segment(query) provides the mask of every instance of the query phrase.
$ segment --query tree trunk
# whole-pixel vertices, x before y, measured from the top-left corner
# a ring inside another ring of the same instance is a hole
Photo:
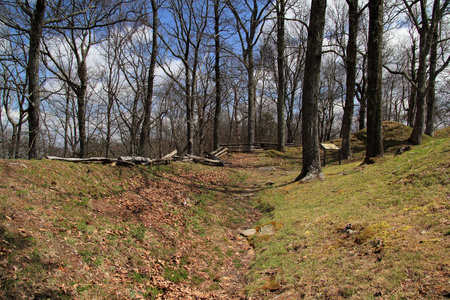
[[[66,97],[65,102],[65,107],[64,114],[65,112],[64,129],[64,144],[63,157],[67,157],[68,152],[69,138],[69,131],[70,113],[69,115],[70,108],[69,110],[70,104],[70,98],[71,96],[69,88],[65,86],[66,93],[65,94]]]
[[[148,72],[147,85],[147,91],[145,100],[144,105],[142,128],[140,134],[139,149],[138,153],[142,156],[144,155],[146,145],[149,145],[150,141],[151,109],[152,109],[153,91],[155,74],[156,60],[157,56],[158,36],[158,24],[159,20],[158,15],[158,8],[155,0],[151,0],[152,12],[153,16],[152,29],[152,50],[150,60],[150,64]]]
[[[414,122],[413,130],[409,139],[410,142],[416,145],[420,145],[422,141],[422,137],[424,130],[426,107],[426,92],[427,70],[427,58],[429,51],[429,49],[426,44],[426,35],[423,31],[420,35],[419,54],[419,62],[417,74],[417,87],[416,106],[416,110]]]
[[[37,0],[36,3],[35,9],[31,17],[31,22],[28,58],[27,66],[28,88],[28,103],[29,101],[28,110],[29,143],[28,156],[29,159],[38,159],[38,149],[37,144],[39,140],[40,126],[40,90],[39,73],[40,51],[40,44],[42,37],[43,26],[46,6],[46,0]]]
[[[107,113],[107,122],[106,127],[107,125],[106,139],[105,154],[108,158],[111,151],[111,140],[112,130],[111,132],[112,122],[111,117],[112,109],[114,102],[114,98],[113,93],[109,90],[113,87],[109,86],[108,87],[108,94]]]
[[[357,7],[357,0],[347,0],[349,8],[348,15],[349,13],[349,34],[347,47],[346,66],[347,71],[346,78],[346,97],[341,131],[342,143],[342,148],[341,150],[342,158],[346,159],[350,158],[352,154],[351,151],[350,138],[354,108],[354,97],[355,93],[356,71],[357,45]]]
[[[311,7],[311,14],[308,33],[305,72],[303,88],[303,111],[302,128],[303,164],[301,174],[294,180],[297,181],[301,180],[324,179],[320,162],[320,158],[318,134],[318,109],[322,47],[325,22],[326,0],[312,0]]]
[[[17,130],[17,137],[15,143],[16,141],[15,148],[14,157],[15,159],[19,158],[20,154],[20,144],[22,133],[22,126],[24,122],[22,122],[22,117],[20,117],[19,124]]]
[[[277,66],[278,88],[277,111],[277,150],[284,152],[285,150],[286,129],[285,128],[285,87],[286,89],[285,80],[285,12],[285,0],[277,0]]]
[[[246,50],[248,51],[247,55],[248,61],[247,60],[248,66],[247,70],[248,72],[248,125],[247,129],[248,133],[247,140],[248,151],[252,151],[255,141],[255,133],[256,113],[255,109],[256,95],[256,84],[254,76],[253,47],[250,47]]]
[[[411,86],[411,90],[408,101],[407,120],[407,122],[408,126],[413,127],[416,107],[415,108],[416,102],[416,98],[417,92],[416,88],[414,84],[410,84]],[[413,83],[417,84],[416,75],[416,46],[415,41],[413,41],[413,45],[411,47],[411,69],[410,76]]]
[[[294,141],[294,126],[293,122],[294,116],[294,110],[293,106],[294,100],[294,93],[292,92],[289,96],[289,104],[287,116],[286,121],[287,141],[286,139],[287,144],[288,143],[293,143]]]
[[[434,137],[434,122],[435,100],[435,94],[436,80],[437,52],[438,36],[439,38],[438,31],[438,26],[435,27],[432,33],[432,39],[431,44],[432,44],[430,52],[429,65],[429,78],[427,98],[427,108],[426,123],[425,134]]]
[[[450,1],[445,1],[443,6],[441,9],[439,0],[435,0],[433,4],[432,16],[431,19],[427,16],[426,0],[420,0],[421,12],[421,16],[422,20],[426,20],[421,23],[421,26],[417,28],[420,36],[419,43],[419,62],[417,76],[417,99],[416,97],[417,107],[413,130],[409,139],[410,142],[416,145],[421,144],[423,136],[425,123],[426,109],[427,81],[427,57],[430,52],[435,37],[435,33],[442,17],[442,13],[447,7]],[[432,23],[429,24],[429,19]],[[433,80],[430,76],[430,80],[433,81]]]
[[[359,100],[360,106],[359,110],[358,123],[359,127],[358,125],[359,130],[362,130],[366,128],[366,122],[367,106],[367,102],[366,93],[364,89],[362,92],[361,90],[361,96]],[[365,87],[362,88],[365,89]]]
[[[376,0],[372,1],[369,1],[369,26],[368,49],[368,64],[367,111],[367,133],[366,156],[365,161],[368,163],[374,157],[382,156],[384,151],[383,149],[382,132],[382,48],[383,26],[383,0]]]
[[[80,81],[80,86],[77,87],[75,92],[77,97],[77,113],[79,136],[79,157],[84,158],[87,154],[87,146],[86,123],[86,102],[87,80],[87,67],[85,58],[84,57],[78,67],[78,74]]]
[[[191,91],[190,71],[189,66],[186,62],[184,68],[185,66],[185,79],[186,83],[185,87],[186,107],[186,130],[187,144],[186,148],[188,154],[193,154],[193,145],[194,141],[193,130],[194,113],[193,108],[194,102],[192,98]],[[189,49],[187,49],[186,61],[189,55]]]
[[[215,71],[215,109],[214,114],[213,137],[213,146],[214,150],[220,148],[220,137],[219,132],[221,108],[221,87],[220,64],[220,27],[219,29],[220,21],[219,4],[219,0],[214,0],[214,20],[215,22],[214,27],[215,57],[215,63],[214,67]]]

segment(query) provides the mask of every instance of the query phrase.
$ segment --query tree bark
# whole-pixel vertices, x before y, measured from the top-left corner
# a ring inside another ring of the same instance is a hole
[[[148,72],[147,85],[147,90],[146,97],[144,103],[144,110],[143,115],[142,128],[140,134],[139,149],[138,153],[142,156],[145,152],[145,148],[150,142],[150,135],[151,115],[153,95],[153,91],[155,75],[155,71],[157,54],[158,40],[158,24],[159,20],[158,15],[158,8],[156,4],[156,0],[151,0],[152,13],[153,17],[152,28],[152,50],[150,60],[150,64]]]
[[[214,114],[213,137],[213,148],[217,150],[220,146],[220,136],[219,132],[221,108],[221,87],[220,64],[220,19],[219,4],[219,0],[214,0],[214,32],[215,54],[215,63],[214,67],[215,73],[215,109]]]
[[[427,57],[429,53],[429,48],[426,41],[427,39],[427,35],[426,30],[423,28],[419,30],[420,34],[419,51],[419,60],[417,74],[417,85],[416,108],[413,130],[409,139],[412,144],[417,145],[421,144],[424,130],[426,107],[426,92],[427,70]]]
[[[255,131],[256,113],[255,109],[256,95],[256,85],[254,73],[253,45],[247,49],[247,61],[248,83],[248,112],[247,143],[248,151],[253,151],[253,146],[255,142]]]
[[[430,34],[432,35],[430,54],[429,63],[429,77],[427,99],[427,110],[426,119],[425,134],[434,137],[434,119],[435,101],[436,79],[437,73],[436,75],[437,59],[437,47],[439,35],[438,32],[438,26],[435,26]],[[440,0],[434,0],[439,1]]]
[[[322,46],[325,22],[326,0],[312,0],[311,7],[311,14],[309,26],[306,57],[305,72],[303,88],[303,111],[302,128],[303,164],[301,173],[294,181],[303,181],[324,178],[320,162],[320,158],[318,132],[318,107],[322,50]]]
[[[36,3],[35,9],[31,16],[31,22],[28,59],[26,71],[27,71],[28,83],[28,100],[29,104],[28,109],[28,125],[29,129],[28,156],[29,159],[38,159],[38,149],[37,144],[39,140],[40,128],[40,90],[39,73],[40,51],[40,45],[42,37],[46,4],[46,0],[37,0]]]
[[[285,0],[277,0],[276,7],[277,5],[277,74],[278,84],[277,115],[277,150],[284,152],[285,150],[286,131],[285,122],[285,91],[286,87],[285,78],[285,21]]]
[[[365,162],[370,162],[372,158],[382,156],[384,152],[382,137],[382,48],[383,26],[383,0],[375,0],[373,1],[369,1],[369,26],[368,49],[368,63],[367,110],[367,132],[366,155]]]
[[[362,64],[363,68],[362,73],[362,77],[360,83],[356,85],[356,89],[357,93],[355,94],[360,105],[358,118],[359,130],[362,130],[366,128],[367,103],[367,66],[366,68],[367,55],[363,55],[363,60]]]
[[[347,159],[351,157],[352,153],[351,152],[350,138],[354,108],[354,97],[355,93],[356,71],[357,45],[357,28],[358,24],[357,20],[358,16],[357,8],[358,0],[347,0],[349,11],[348,9],[349,19],[349,32],[347,48],[346,65],[346,96],[341,130],[342,144],[341,154],[343,159]]]
[[[84,158],[87,154],[87,146],[86,123],[86,99],[85,99],[87,87],[87,78],[86,61],[83,65],[83,62],[81,68],[79,71],[79,77],[81,81],[81,85],[76,89],[75,93],[77,97],[77,113],[79,136],[79,157]]]
[[[426,0],[419,0],[421,16],[421,22],[415,21],[415,25],[419,33],[419,62],[417,76],[417,94],[416,103],[417,108],[415,117],[413,130],[409,139],[410,142],[416,145],[421,144],[423,136],[426,117],[426,97],[428,92],[427,77],[427,57],[430,52],[432,46],[435,39],[435,33],[441,21],[443,12],[447,9],[450,1],[445,0],[443,6],[440,5],[440,0],[435,0],[433,4],[432,15],[431,19],[428,16],[426,2]],[[430,81],[434,81],[433,80],[430,76]],[[410,6],[406,7],[411,10]]]
[[[416,108],[416,101],[417,91],[415,85],[416,83],[417,85],[416,70],[416,44],[414,39],[412,47],[411,48],[411,66],[410,76],[413,83],[409,84],[411,85],[411,90],[408,101],[407,120],[407,122],[408,126],[413,127]]]

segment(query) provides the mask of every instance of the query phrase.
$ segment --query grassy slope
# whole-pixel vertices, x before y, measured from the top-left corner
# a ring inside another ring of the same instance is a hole
[[[262,298],[281,293],[288,299],[306,298],[323,299],[351,298],[356,299],[415,299],[419,298],[436,299],[450,296],[450,138],[428,139],[424,144],[398,156],[391,154],[394,148],[374,165],[360,166],[358,162],[350,162],[339,166],[335,164],[324,168],[325,182],[284,184],[295,177],[290,173],[275,179],[275,187],[260,194],[259,201],[275,209],[261,220],[258,225],[273,222],[283,225],[272,238],[257,238],[253,240],[257,250],[256,260],[250,275],[252,283],[249,287],[250,292]],[[404,144],[401,139],[391,146]]]
[[[236,226],[255,219],[246,220],[246,215],[252,211],[244,194],[232,194],[233,202],[224,192],[226,187],[234,184],[240,177],[232,170],[224,174],[220,168],[214,169],[198,165],[174,164],[167,166],[130,168],[106,166],[95,164],[86,165],[43,160],[39,161],[0,161],[0,299],[94,299],[127,299],[154,298],[164,294],[168,299],[202,298],[207,297],[226,298],[230,295],[239,294],[240,287],[232,282],[239,273],[241,256],[247,253],[248,247],[241,241],[235,239]],[[231,278],[220,279],[226,275]]]

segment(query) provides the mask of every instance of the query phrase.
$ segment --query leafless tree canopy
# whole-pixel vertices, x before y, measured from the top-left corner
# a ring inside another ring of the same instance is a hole
[[[204,151],[211,151],[223,144],[243,144],[250,150],[258,143],[274,143],[281,152],[287,144],[301,145],[307,138],[305,131],[313,130],[320,142],[342,137],[343,155],[350,158],[350,134],[367,126],[374,130],[372,114],[376,114],[376,122],[388,120],[400,122],[412,127],[411,143],[420,144],[423,132],[431,136],[436,129],[450,125],[448,92],[450,55],[449,0],[404,0],[380,1],[384,9],[379,25],[382,37],[376,62],[370,57],[373,52],[369,1],[344,0],[329,2],[324,19],[324,34],[317,42],[321,50],[312,56],[321,59],[317,82],[312,89],[305,87],[312,78],[307,56],[307,39],[312,29],[310,23],[311,3],[303,0],[140,0],[136,1],[70,0],[40,0],[34,1],[8,0],[0,4],[0,158],[38,158],[48,155],[67,157],[90,157],[143,156],[157,158],[176,149],[178,153],[201,156]],[[381,138],[375,134],[367,143]],[[314,95],[315,106],[308,106]],[[376,70],[377,86],[373,86]]]

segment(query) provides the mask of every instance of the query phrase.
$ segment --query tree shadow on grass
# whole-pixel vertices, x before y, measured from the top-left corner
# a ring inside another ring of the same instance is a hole
[[[43,261],[39,251],[33,251],[29,253],[29,248],[33,247],[36,243],[33,237],[21,231],[15,232],[11,231],[3,225],[0,226],[0,299],[69,299],[70,295],[57,288],[53,290],[48,288],[38,288],[34,282],[30,282],[30,278],[27,278],[27,273],[20,270],[36,270],[48,271],[57,267],[59,265]]]
[[[280,184],[274,184],[269,182],[262,186],[261,185],[229,184],[217,184],[211,183],[207,184],[202,182],[194,181],[187,175],[177,174],[177,176],[186,180],[186,183],[179,179],[179,181],[168,176],[164,176],[161,172],[156,172],[151,175],[157,178],[163,179],[173,183],[196,188],[201,189],[206,189],[212,191],[219,192],[227,194],[237,194],[235,195],[254,193],[270,190],[286,186],[292,183],[292,181]],[[141,172],[144,177],[150,182],[148,174],[143,170]]]

